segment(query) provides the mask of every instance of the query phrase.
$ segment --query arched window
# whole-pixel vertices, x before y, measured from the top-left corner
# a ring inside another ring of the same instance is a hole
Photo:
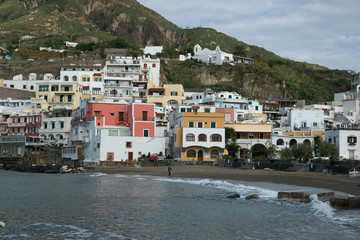
[[[282,139],[278,139],[276,143],[276,145],[284,145],[284,141]]]
[[[244,120],[243,115],[239,114],[238,116],[237,114],[237,120],[238,122],[242,122]]]
[[[118,94],[116,90],[111,90],[110,93],[110,97],[117,97]]]
[[[217,150],[211,150],[210,155],[211,159],[215,159],[219,157],[219,151]]]
[[[187,157],[192,158],[192,157],[196,157],[196,151],[192,150],[188,150],[187,153]]]
[[[195,135],[193,134],[187,134],[186,137],[186,141],[195,141]]]
[[[221,142],[222,140],[222,136],[219,134],[212,134],[210,138],[210,141],[213,142]]]
[[[69,77],[68,76],[64,76],[64,81],[67,81],[65,82],[69,81]]]
[[[76,82],[77,80],[77,76],[73,76],[72,79],[72,81]]]
[[[198,141],[201,142],[206,142],[207,140],[207,136],[204,134],[200,134],[198,137]]]
[[[303,143],[309,145],[307,146],[311,146],[311,141],[307,139],[306,140],[305,139]]]

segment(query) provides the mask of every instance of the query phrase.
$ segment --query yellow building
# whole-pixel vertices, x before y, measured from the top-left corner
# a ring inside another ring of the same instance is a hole
[[[147,102],[150,103],[155,103],[157,107],[158,106],[163,106],[161,107],[180,105],[183,103],[184,94],[184,90],[182,84],[165,84],[164,87],[160,88],[149,88],[148,91]]]
[[[220,156],[224,154],[225,144],[224,113],[215,113],[215,107],[183,106],[177,106],[176,110],[170,113],[170,135],[173,149],[170,149],[170,152],[176,159],[186,161],[214,161]]]
[[[82,86],[77,83],[62,83],[46,82],[36,84],[36,99],[44,99],[47,103],[49,109],[54,108],[61,108],[74,109],[79,107],[80,101],[82,98]]]

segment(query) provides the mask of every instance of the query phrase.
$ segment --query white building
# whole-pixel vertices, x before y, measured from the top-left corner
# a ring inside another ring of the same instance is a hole
[[[61,67],[60,74],[60,81],[65,82],[77,82],[83,86],[83,95],[95,95],[94,98],[100,98],[100,96],[104,95],[103,69],[103,66],[99,65],[88,66],[74,65],[66,66]],[[94,100],[96,99],[91,99]]]
[[[143,51],[144,55],[156,55],[158,53],[162,53],[163,51],[163,46],[146,46]]]
[[[54,111],[43,112],[42,119],[42,124],[39,133],[40,138],[43,143],[48,144],[67,145],[69,140],[71,123],[72,117],[72,109],[64,106],[64,107],[57,109],[52,110]]]
[[[360,128],[356,127],[353,128],[344,126],[344,128],[339,128],[326,130],[325,135],[325,140],[333,144],[337,147],[338,151],[338,157],[340,160],[347,159],[351,159],[360,160],[360,149],[359,144],[356,140],[360,138]]]
[[[318,130],[322,130],[325,128],[324,119],[324,111],[320,110],[295,109],[291,109],[288,114],[288,126],[289,126],[294,130],[303,130],[307,129]]]
[[[224,65],[222,64],[227,63],[233,65],[234,61],[233,54],[231,54],[221,51],[220,47],[218,45],[215,50],[210,50],[207,48],[202,49],[200,45],[198,44],[194,46],[194,54],[193,59],[203,62],[207,64]]]

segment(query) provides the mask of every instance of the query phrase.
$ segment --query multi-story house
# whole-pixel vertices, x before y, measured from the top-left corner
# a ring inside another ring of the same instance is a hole
[[[334,144],[338,150],[338,159],[342,160],[345,159],[360,160],[360,146],[359,148],[360,143],[358,143],[357,139],[360,139],[360,129],[359,125],[344,125],[340,127],[332,129],[327,129],[325,132],[325,140],[330,143]]]
[[[128,104],[116,103],[101,103],[89,102],[81,105],[74,118],[75,125],[73,124],[71,140],[72,146],[65,150],[68,152],[73,152],[76,156],[76,152],[80,150],[81,142],[83,142],[84,164],[97,163],[101,161],[115,161],[136,160],[144,154],[147,155],[161,152],[165,155],[165,137],[156,137],[155,104],[139,103],[132,103]]]
[[[267,157],[266,150],[271,145],[272,123],[260,123],[252,122],[250,123],[246,122],[243,123],[239,123],[225,124],[225,127],[232,128],[235,130],[236,138],[236,142],[240,147],[240,157],[242,157],[244,149],[250,150],[253,158],[262,156]]]
[[[187,161],[214,161],[220,156],[224,154],[225,146],[225,138],[224,117],[224,113],[216,113],[214,107],[192,106],[184,106],[178,105],[174,111],[170,113],[170,153],[175,159]]]
[[[92,100],[101,100],[104,94],[103,70],[103,66],[100,64],[96,64],[93,66],[78,66],[74,65],[66,66],[61,67],[60,74],[60,80],[63,82],[72,82],[72,83],[76,82],[83,86],[83,99],[88,98]]]
[[[123,101],[127,102],[136,101],[146,102],[147,92],[148,88],[154,86],[159,86],[160,66],[160,61],[157,57],[156,59],[143,57],[115,56],[110,56],[106,63],[104,70],[104,77],[105,91],[104,100],[107,102],[116,102]]]
[[[72,117],[72,109],[68,109],[65,107],[63,108],[57,107],[50,111],[44,111],[42,114],[43,118],[42,119],[42,124],[41,128],[39,132],[41,140],[44,144],[57,145],[67,145],[68,143],[70,132],[70,128]]]
[[[64,82],[62,83],[47,82],[43,82],[36,85],[36,99],[31,100],[43,99],[47,102],[48,108],[53,110],[58,109],[66,109],[70,110],[74,109],[78,107],[82,98],[82,86],[78,83],[73,83],[69,82],[69,83]]]
[[[26,142],[29,143],[35,143],[39,142],[39,130],[41,126],[41,114],[27,114],[21,113],[23,114],[19,114],[9,115],[7,120],[7,127],[5,127],[7,133],[6,134],[10,136],[25,136],[26,138]]]

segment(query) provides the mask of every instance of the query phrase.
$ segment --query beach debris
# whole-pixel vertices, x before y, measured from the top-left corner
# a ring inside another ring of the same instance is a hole
[[[5,227],[5,223],[4,222],[0,222],[0,227]]]
[[[322,193],[319,193],[317,194],[319,202],[320,201],[325,202],[329,202],[335,195],[335,193],[333,192],[326,192]]]
[[[311,202],[310,196],[311,195],[305,192],[278,192],[278,197],[279,199],[283,199],[282,201],[290,202],[294,202],[307,203]]]
[[[253,194],[251,195],[250,195],[245,198],[246,200],[259,199],[259,196],[257,194]]]
[[[238,194],[235,194],[227,196],[227,198],[231,199],[240,198],[240,195]]]

